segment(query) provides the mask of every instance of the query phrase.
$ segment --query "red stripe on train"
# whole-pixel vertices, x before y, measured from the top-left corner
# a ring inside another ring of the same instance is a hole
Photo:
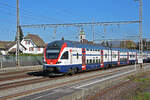
[[[60,59],[61,54],[63,51],[66,46],[67,48],[67,43],[64,43],[61,48],[59,55],[57,59],[47,59],[46,56],[46,49],[44,54],[46,59],[45,59],[47,63],[48,64],[53,65],[51,64],[55,64],[59,61],[57,60]]]
[[[82,70],[86,70],[86,57],[85,54],[86,56],[86,52],[85,48],[82,48]]]
[[[101,51],[101,63],[100,67],[103,68],[104,67],[103,56],[104,54],[102,49]]]

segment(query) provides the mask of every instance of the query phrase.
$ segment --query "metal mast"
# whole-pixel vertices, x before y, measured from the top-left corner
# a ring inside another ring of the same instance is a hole
[[[93,45],[95,41],[95,37],[94,34],[95,36],[94,24],[92,26],[92,35]]]
[[[143,18],[142,20],[143,10],[143,0],[139,0],[139,28],[140,42],[140,50],[139,48],[140,52],[140,57],[142,60],[143,62],[143,37],[142,24]],[[140,66],[143,67],[143,63],[141,63]]]
[[[16,55],[16,66],[18,66],[19,68],[20,64],[19,52],[20,42],[20,38],[19,25],[19,0],[17,0],[17,34],[16,32],[17,36],[17,41],[15,42],[17,42]]]

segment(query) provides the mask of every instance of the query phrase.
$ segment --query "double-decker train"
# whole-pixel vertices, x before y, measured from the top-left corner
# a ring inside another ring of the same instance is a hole
[[[121,65],[135,64],[138,60],[140,55],[138,50],[131,50],[127,49],[115,48],[104,47],[100,45],[96,44],[85,44],[78,42],[62,40],[58,40],[60,41],[56,41],[49,43],[45,49],[44,54],[44,59],[43,70],[46,72],[54,73],[59,74],[73,74],[80,71],[84,71],[97,69],[106,68],[113,66],[115,66],[117,67]],[[150,61],[150,53],[149,51],[145,51],[143,54],[143,61],[146,62]]]

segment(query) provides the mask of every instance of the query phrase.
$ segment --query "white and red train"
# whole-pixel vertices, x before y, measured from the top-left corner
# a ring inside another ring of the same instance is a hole
[[[135,64],[136,60],[137,62],[139,58],[139,51],[137,50],[133,50],[117,48],[112,48],[104,47],[100,45],[93,44],[83,44],[78,42],[61,40],[60,41],[56,41],[49,43],[45,49],[44,54],[44,59],[43,70],[47,72],[51,72],[60,74],[71,73],[71,74],[75,73],[79,71],[93,70],[96,69],[105,68],[113,66],[117,66],[115,67],[122,65]],[[146,51],[143,54],[143,61],[146,62],[150,61],[150,52]]]

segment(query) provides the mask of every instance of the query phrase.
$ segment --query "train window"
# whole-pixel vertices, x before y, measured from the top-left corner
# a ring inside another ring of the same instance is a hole
[[[120,58],[120,61],[123,62],[127,62],[127,58]]]
[[[59,54],[59,49],[46,49],[46,57],[49,59],[57,59]]]
[[[99,61],[100,60],[96,59],[96,63],[99,63]]]
[[[95,59],[93,59],[93,63],[95,63]]]
[[[132,58],[132,55],[130,55],[130,58]]]
[[[107,54],[105,54],[105,58],[107,58]]]
[[[117,58],[115,57],[118,55],[114,54],[112,56],[113,58]]]
[[[90,59],[90,63],[92,63],[92,59]]]
[[[88,58],[86,64],[90,63],[89,62]]]
[[[68,51],[64,52],[61,58],[62,59],[68,59]]]
[[[77,59],[79,59],[79,54],[77,52]]]

